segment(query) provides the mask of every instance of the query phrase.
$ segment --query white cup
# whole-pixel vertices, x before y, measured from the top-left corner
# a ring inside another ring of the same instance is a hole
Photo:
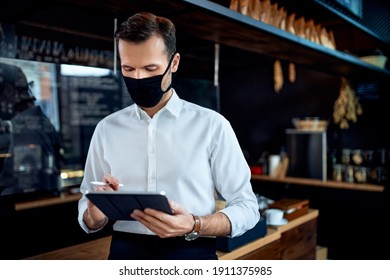
[[[281,156],[279,155],[269,155],[269,159],[268,157],[269,163],[269,167],[268,172],[269,170],[269,175],[273,175],[275,172],[280,163],[281,159]]]
[[[273,209],[268,209],[264,212],[266,213],[267,224],[273,225],[277,225],[281,224],[283,219],[284,213],[284,211],[279,209],[275,209],[271,208]]]

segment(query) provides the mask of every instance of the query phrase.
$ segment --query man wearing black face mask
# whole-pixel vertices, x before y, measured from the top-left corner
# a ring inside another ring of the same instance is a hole
[[[171,58],[167,67],[163,74],[146,78],[140,78],[140,79],[128,77],[123,74],[123,78],[129,93],[133,101],[139,106],[145,108],[150,108],[156,106],[159,102],[165,93],[167,93],[171,89],[172,85],[171,83],[166,90],[162,90],[161,85],[164,77],[167,73],[170,67],[175,54]]]
[[[127,19],[115,32],[121,63],[121,72],[128,91],[135,104],[106,117],[97,125],[90,144],[81,191],[83,195],[79,202],[79,224],[88,233],[98,231],[107,224],[108,218],[84,195],[87,191],[95,189],[89,182],[102,179],[107,185],[96,189],[103,191],[119,190],[119,182],[123,184],[122,190],[135,191],[166,192],[174,215],[152,209],[136,210],[131,213],[132,220],[119,220],[114,223],[109,259],[217,259],[215,236],[238,236],[255,226],[259,219],[258,205],[250,183],[250,171],[235,135],[228,121],[216,112],[182,100],[172,87],[172,76],[178,69],[181,54],[176,52],[175,27],[170,20],[148,13],[139,13]],[[226,201],[226,208],[215,212],[215,196],[218,192]]]

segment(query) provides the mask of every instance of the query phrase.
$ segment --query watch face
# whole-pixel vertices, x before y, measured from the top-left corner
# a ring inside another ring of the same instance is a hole
[[[189,234],[185,236],[185,240],[190,241],[197,239],[199,237],[199,233],[195,232],[193,232],[189,233]]]

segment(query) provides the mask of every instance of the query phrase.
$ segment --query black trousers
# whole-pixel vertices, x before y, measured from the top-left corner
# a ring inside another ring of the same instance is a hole
[[[199,237],[198,239],[191,241],[186,241],[183,237],[165,238],[161,238],[157,236],[146,235],[129,233],[114,231],[112,237],[108,260],[217,260],[218,258],[216,254],[216,238],[211,238]]]

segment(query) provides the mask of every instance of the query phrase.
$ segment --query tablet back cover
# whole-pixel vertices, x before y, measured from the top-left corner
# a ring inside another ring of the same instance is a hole
[[[144,194],[116,193],[98,192],[92,192],[86,194],[88,199],[90,199],[109,219],[114,220],[134,220],[130,215],[134,209],[144,210],[146,208],[151,208],[171,214],[172,212],[167,199],[164,195],[156,193]]]

